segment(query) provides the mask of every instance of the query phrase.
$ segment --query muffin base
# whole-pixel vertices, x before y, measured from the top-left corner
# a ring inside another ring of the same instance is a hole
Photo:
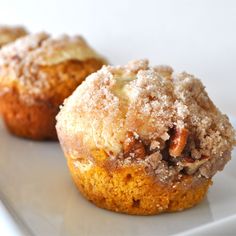
[[[103,166],[95,165],[87,165],[82,164],[77,165],[75,160],[69,157],[68,160],[68,165],[73,179],[80,192],[89,200],[99,207],[118,212],[135,215],[152,215],[164,212],[170,212],[181,211],[185,209],[190,208],[202,201],[206,194],[209,187],[212,183],[211,179],[202,178],[196,181],[192,176],[184,176],[178,181],[170,185],[164,185],[154,179],[154,177],[148,176],[143,167],[135,166],[124,167],[110,170]]]
[[[49,103],[43,102],[38,102],[30,105],[21,100],[19,96],[16,92],[11,91],[3,95],[0,100],[0,111],[2,115],[5,122],[6,126],[11,133],[18,136],[31,139],[38,140],[57,140],[57,134],[55,128],[56,121],[55,117],[59,110],[58,106],[53,106]]]

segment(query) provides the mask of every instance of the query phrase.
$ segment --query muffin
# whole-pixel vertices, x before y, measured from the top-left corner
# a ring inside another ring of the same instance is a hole
[[[0,48],[6,44],[14,41],[18,38],[22,37],[28,34],[27,30],[23,27],[17,26],[13,27],[7,26],[1,26],[0,24]]]
[[[55,39],[44,32],[24,37],[2,48],[0,52],[0,110],[7,126],[10,132],[18,136],[38,140],[42,140],[49,139],[53,140],[57,139],[55,127],[56,122],[55,117],[59,110],[59,106],[89,74],[100,69],[106,61],[92,49],[88,45],[83,38],[79,36],[71,37],[65,35]]]
[[[59,139],[67,160],[69,168],[75,183],[82,194],[88,199],[100,207],[119,212],[138,215],[151,215],[163,212],[170,212],[181,211],[197,204],[204,198],[216,172],[222,170],[231,157],[231,152],[235,143],[235,132],[226,115],[224,115],[217,109],[208,96],[200,80],[185,72],[174,75],[171,67],[163,66],[149,67],[148,61],[143,60],[129,62],[126,66],[105,66],[97,72],[90,75],[83,84],[78,87],[70,97],[66,99],[57,117],[57,130]]]

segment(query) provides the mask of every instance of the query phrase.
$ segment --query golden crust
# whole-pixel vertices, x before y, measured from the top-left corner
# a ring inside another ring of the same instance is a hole
[[[55,117],[59,110],[58,106],[53,106],[48,102],[44,101],[40,101],[36,104],[29,105],[22,101],[16,91],[12,91],[3,95],[0,99],[0,111],[2,115],[6,125],[9,131],[13,134],[21,137],[28,138],[36,140],[57,140],[57,136],[55,128]]]
[[[108,169],[98,165],[88,165],[88,168],[81,168],[81,165],[77,165],[78,161],[74,160],[70,157],[68,157],[68,166],[71,172],[74,182],[84,196],[99,207],[118,212],[137,215],[152,215],[164,212],[171,212],[180,211],[192,207],[202,201],[206,194],[209,187],[212,183],[210,179],[206,179],[204,178],[195,180],[193,176],[184,176],[180,180],[169,185],[164,185],[157,181],[152,177],[148,175],[142,167],[135,166],[123,167],[111,171]]]
[[[23,27],[17,26],[13,27],[7,26],[0,26],[0,48],[4,45],[14,41],[19,38],[28,34],[27,30]]]

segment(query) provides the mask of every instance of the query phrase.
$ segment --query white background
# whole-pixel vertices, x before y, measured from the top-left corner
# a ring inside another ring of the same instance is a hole
[[[236,1],[230,0],[197,0],[193,1],[187,0],[168,0],[162,1],[148,0],[142,1],[136,0],[120,0],[116,1],[108,0],[81,0],[77,1],[69,0],[40,0],[36,1],[24,0],[0,0],[0,24],[23,24],[32,32],[44,30],[56,34],[66,33],[73,34],[78,33],[83,35],[95,49],[104,55],[114,64],[125,64],[129,59],[149,58],[152,64],[170,64],[178,71],[186,70],[202,79],[210,95],[215,102],[224,112],[236,115],[236,80],[235,76],[236,64]]]

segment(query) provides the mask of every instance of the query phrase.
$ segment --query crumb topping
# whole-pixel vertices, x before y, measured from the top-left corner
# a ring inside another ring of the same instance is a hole
[[[13,43],[7,45],[0,50],[0,86],[12,88],[16,85],[20,88],[19,92],[24,90],[35,95],[42,93],[43,89],[48,89],[50,86],[50,80],[44,72],[39,69],[43,67],[48,67],[62,63],[66,61],[71,61],[75,60],[80,61],[85,61],[91,59],[97,59],[104,62],[106,61],[92,49],[81,36],[70,37],[65,35],[55,39],[48,34],[43,32],[41,33],[35,34],[24,37],[17,40]]]
[[[24,36],[28,33],[26,29],[22,27],[16,27],[4,26],[0,26],[0,47],[15,40],[20,37]]]
[[[79,152],[81,146],[91,149],[100,149],[109,154],[110,158],[117,161],[118,165],[127,165],[135,163],[143,165],[152,173],[163,181],[167,181],[183,174],[193,174],[209,178],[213,176],[217,170],[221,170],[230,158],[230,154],[235,142],[235,132],[226,115],[224,115],[217,109],[208,96],[200,80],[189,74],[185,73],[173,75],[173,68],[165,66],[149,67],[147,59],[129,62],[127,66],[105,66],[96,73],[89,76],[86,80],[65,102],[57,118],[57,130],[67,135],[68,139],[75,139]]]

